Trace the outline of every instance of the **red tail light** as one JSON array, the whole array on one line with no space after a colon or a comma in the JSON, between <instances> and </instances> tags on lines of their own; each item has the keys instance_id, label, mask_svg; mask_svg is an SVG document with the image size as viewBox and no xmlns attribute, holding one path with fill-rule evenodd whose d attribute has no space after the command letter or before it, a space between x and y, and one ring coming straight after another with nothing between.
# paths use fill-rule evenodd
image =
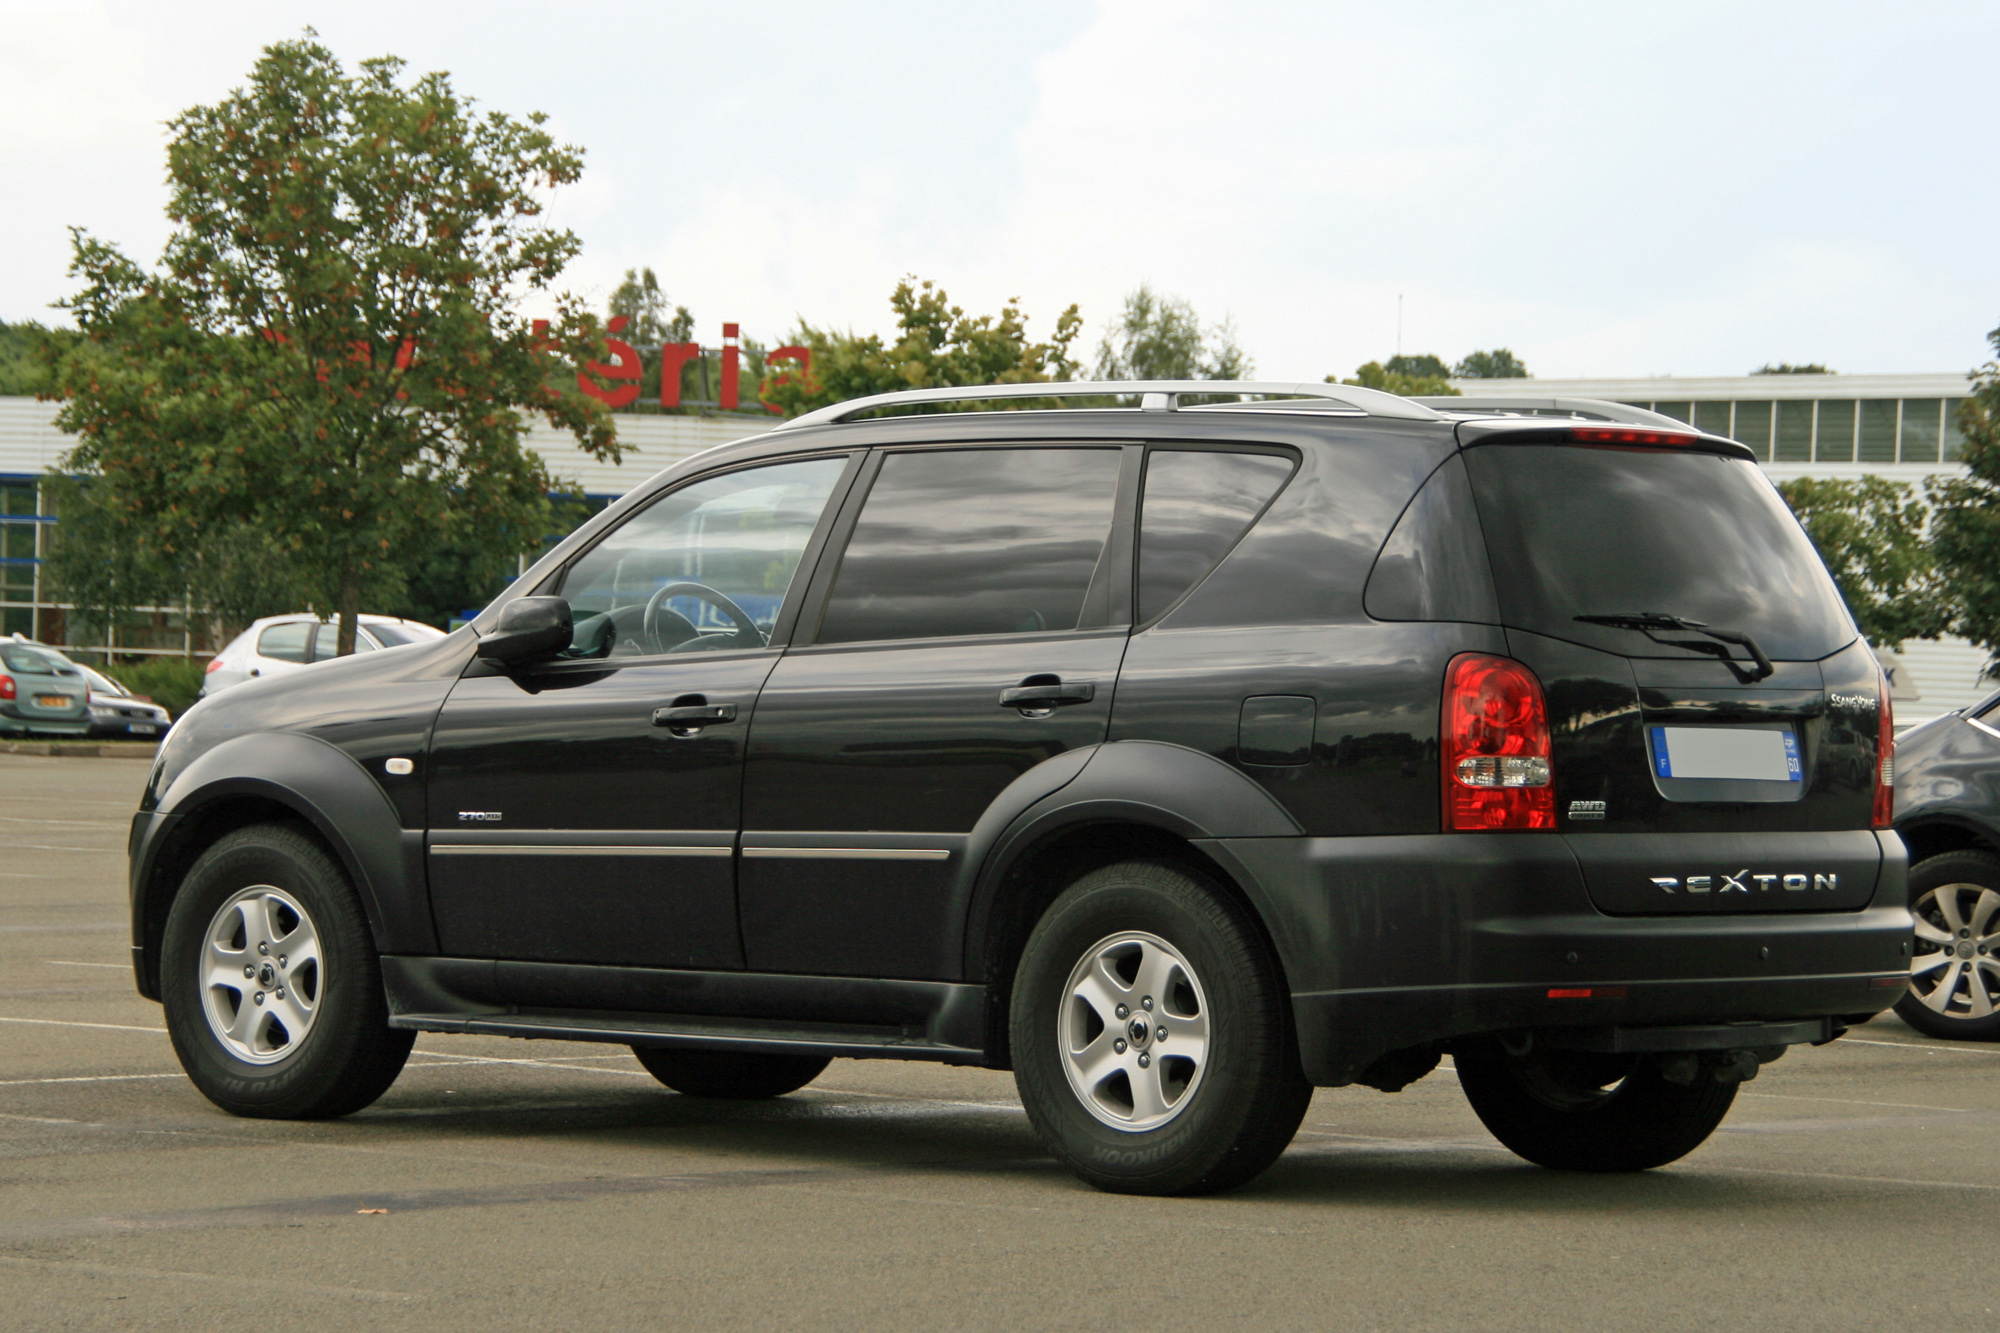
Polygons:
<instances>
[{"instance_id":1,"label":"red tail light","mask_svg":"<svg viewBox=\"0 0 2000 1333\"><path fill-rule=\"evenodd\" d=\"M205 674L211 674L223 668L224 662L222 657L218 655L217 657L211 659L205 668Z\"/></svg>"},{"instance_id":2,"label":"red tail light","mask_svg":"<svg viewBox=\"0 0 2000 1333\"><path fill-rule=\"evenodd\" d=\"M1551 765L1551 738L1543 692L1532 670L1515 660L1484 654L1462 654L1448 666L1443 701L1441 746L1444 826L1449 830L1554 829L1555 820Z\"/></svg>"},{"instance_id":3,"label":"red tail light","mask_svg":"<svg viewBox=\"0 0 2000 1333\"><path fill-rule=\"evenodd\" d=\"M17 689L15 681L10 675L0 674L0 700L14 700L17 696Z\"/></svg>"},{"instance_id":4,"label":"red tail light","mask_svg":"<svg viewBox=\"0 0 2000 1333\"><path fill-rule=\"evenodd\" d=\"M1873 827L1884 830L1893 824L1894 773L1894 730L1890 680L1877 664L1880 701L1878 715L1878 760L1871 821Z\"/></svg>"}]
</instances>

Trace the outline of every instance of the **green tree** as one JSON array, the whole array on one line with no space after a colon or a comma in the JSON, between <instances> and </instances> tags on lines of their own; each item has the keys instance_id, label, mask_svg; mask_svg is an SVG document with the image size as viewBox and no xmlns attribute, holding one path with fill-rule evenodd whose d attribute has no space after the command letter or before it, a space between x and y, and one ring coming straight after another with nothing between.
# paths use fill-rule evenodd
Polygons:
<instances>
[{"instance_id":1,"label":"green tree","mask_svg":"<svg viewBox=\"0 0 2000 1333\"><path fill-rule=\"evenodd\" d=\"M524 123L461 98L441 72L404 82L397 59L366 60L352 76L308 34L264 49L245 88L169 121L170 237L159 272L149 274L110 245L77 232L72 269L83 289L66 303L83 335L57 359L58 424L78 437L61 469L84 476L103 532L135 578L179 578L241 559L260 561L300 599L339 615L341 652L351 651L362 601L399 595L411 554L449 543L506 555L537 548L548 522L550 480L541 461L521 448L524 409L572 431L592 455L619 456L609 419L564 366L604 357L595 319L568 297L556 298L553 331L535 329L515 311L521 293L545 290L579 248L576 237L539 221L548 192L579 178L581 152L555 143L536 114ZM98 529L82 522L63 544L74 547ZM141 588L122 582L114 600L140 599ZM192 587L214 597L217 580L195 578Z\"/></svg>"},{"instance_id":2,"label":"green tree","mask_svg":"<svg viewBox=\"0 0 2000 1333\"><path fill-rule=\"evenodd\" d=\"M1766 364L1751 372L1754 375L1796 375L1811 374L1816 375L1833 374L1823 364L1809 363L1793 364L1781 362Z\"/></svg>"},{"instance_id":3,"label":"green tree","mask_svg":"<svg viewBox=\"0 0 2000 1333\"><path fill-rule=\"evenodd\" d=\"M608 317L611 321L622 317L628 322L614 336L636 348L643 364L639 395L633 407L659 403L662 360L657 351L662 345L693 342L695 319L686 306L672 305L661 289L655 272L649 267L636 270L628 269L609 300ZM710 396L700 393L701 364L691 360L681 366L680 396L684 402Z\"/></svg>"},{"instance_id":4,"label":"green tree","mask_svg":"<svg viewBox=\"0 0 2000 1333\"><path fill-rule=\"evenodd\" d=\"M1452 370L1454 377L1470 379L1505 379L1530 377L1527 368L1508 348L1498 348L1488 351L1473 351L1462 358Z\"/></svg>"},{"instance_id":5,"label":"green tree","mask_svg":"<svg viewBox=\"0 0 2000 1333\"><path fill-rule=\"evenodd\" d=\"M1128 294L1116 323L1099 341L1092 378L1099 380L1243 380L1253 375L1253 365L1236 340L1229 320L1205 330L1193 306L1182 298L1158 295L1146 283Z\"/></svg>"},{"instance_id":6,"label":"green tree","mask_svg":"<svg viewBox=\"0 0 2000 1333\"><path fill-rule=\"evenodd\" d=\"M946 293L930 281L911 277L899 282L889 302L897 317L898 336L890 343L879 336L817 328L801 320L787 342L810 349L814 357L810 379L789 363L778 363L773 372L762 376L761 399L791 416L865 395L912 389L1006 383L1040 383L1074 379L1078 366L1069 351L1082 326L1076 305L1064 310L1049 342L1030 342L1018 300L1010 300L996 316L971 316L950 303Z\"/></svg>"},{"instance_id":7,"label":"green tree","mask_svg":"<svg viewBox=\"0 0 2000 1333\"><path fill-rule=\"evenodd\" d=\"M30 396L46 391L50 384L45 346L51 336L50 331L31 321L15 324L0 321L0 396Z\"/></svg>"},{"instance_id":8,"label":"green tree","mask_svg":"<svg viewBox=\"0 0 2000 1333\"><path fill-rule=\"evenodd\" d=\"M1933 508L1933 547L1950 594L1953 630L1989 651L1988 676L2000 676L2000 360L1987 362L1974 377L1974 391L1959 409L1959 423L1965 439L1961 455L1969 476L1931 479L1927 488ZM2000 358L2000 328L1987 335L1991 346Z\"/></svg>"},{"instance_id":9,"label":"green tree","mask_svg":"<svg viewBox=\"0 0 2000 1333\"><path fill-rule=\"evenodd\" d=\"M1342 379L1330 374L1325 377L1325 382L1351 384L1406 396L1455 396L1461 393L1449 383L1449 368L1437 356L1426 354L1419 356L1394 356L1385 363L1372 361L1359 367L1353 377Z\"/></svg>"},{"instance_id":10,"label":"green tree","mask_svg":"<svg viewBox=\"0 0 2000 1333\"><path fill-rule=\"evenodd\" d=\"M1800 478L1778 484L1778 489L1799 519L1843 595L1863 634L1874 644L1898 650L1905 640L1938 638L1949 627L1948 607L1936 560L1926 538L1927 507L1909 485L1870 475L1855 479Z\"/></svg>"}]
</instances>

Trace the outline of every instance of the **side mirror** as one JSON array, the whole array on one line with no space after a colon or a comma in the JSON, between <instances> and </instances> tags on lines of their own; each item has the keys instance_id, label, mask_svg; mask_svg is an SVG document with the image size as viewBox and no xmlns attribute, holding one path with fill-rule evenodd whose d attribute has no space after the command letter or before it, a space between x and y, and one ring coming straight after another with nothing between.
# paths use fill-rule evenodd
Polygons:
<instances>
[{"instance_id":1,"label":"side mirror","mask_svg":"<svg viewBox=\"0 0 2000 1333\"><path fill-rule=\"evenodd\" d=\"M564 598L556 596L521 597L502 608L495 629L479 640L477 654L480 659L497 666L511 666L554 655L570 644L573 631L571 608Z\"/></svg>"}]
</instances>

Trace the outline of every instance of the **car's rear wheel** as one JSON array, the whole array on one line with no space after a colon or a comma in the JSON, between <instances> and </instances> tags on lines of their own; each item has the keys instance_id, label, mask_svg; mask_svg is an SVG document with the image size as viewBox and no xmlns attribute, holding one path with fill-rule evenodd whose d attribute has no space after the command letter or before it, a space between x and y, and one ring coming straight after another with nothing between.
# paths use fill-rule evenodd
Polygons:
<instances>
[{"instance_id":1,"label":"car's rear wheel","mask_svg":"<svg viewBox=\"0 0 2000 1333\"><path fill-rule=\"evenodd\" d=\"M319 843L290 826L258 825L231 832L209 848L189 871L168 912L161 957L162 996L170 1038L188 1076L208 1099L236 1115L310 1120L345 1115L373 1103L394 1081L407 1059L415 1033L389 1028L380 964L361 906L339 865Z\"/></svg>"},{"instance_id":2,"label":"car's rear wheel","mask_svg":"<svg viewBox=\"0 0 2000 1333\"><path fill-rule=\"evenodd\" d=\"M1213 886L1176 865L1128 861L1092 872L1071 885L1044 914L1026 944L1011 996L1010 1033L1017 1085L1032 1122L1055 1155L1088 1183L1113 1192L1189 1195L1232 1188L1258 1174L1283 1152L1303 1117L1312 1092L1300 1069L1285 989L1267 944L1244 911Z\"/></svg>"},{"instance_id":3,"label":"car's rear wheel","mask_svg":"<svg viewBox=\"0 0 2000 1333\"><path fill-rule=\"evenodd\" d=\"M1910 869L1911 910L1916 922L1910 989L1896 1004L1896 1012L1907 1024L1934 1037L1968 1040L2000 1040L2000 858L1977 850L1957 850L1929 857Z\"/></svg>"},{"instance_id":4,"label":"car's rear wheel","mask_svg":"<svg viewBox=\"0 0 2000 1333\"><path fill-rule=\"evenodd\" d=\"M811 1083L830 1064L829 1058L817 1056L635 1045L632 1053L657 1080L674 1091L688 1096L736 1100L765 1099L789 1094Z\"/></svg>"},{"instance_id":5,"label":"car's rear wheel","mask_svg":"<svg viewBox=\"0 0 2000 1333\"><path fill-rule=\"evenodd\" d=\"M1459 1053L1455 1058L1456 1072L1471 1107L1495 1138L1521 1157L1544 1167L1588 1172L1630 1172L1650 1169L1677 1160L1704 1142L1726 1116L1738 1085L1716 1081L1705 1070L1685 1085L1666 1080L1653 1057L1544 1050L1518 1057L1497 1051Z\"/></svg>"}]
</instances>

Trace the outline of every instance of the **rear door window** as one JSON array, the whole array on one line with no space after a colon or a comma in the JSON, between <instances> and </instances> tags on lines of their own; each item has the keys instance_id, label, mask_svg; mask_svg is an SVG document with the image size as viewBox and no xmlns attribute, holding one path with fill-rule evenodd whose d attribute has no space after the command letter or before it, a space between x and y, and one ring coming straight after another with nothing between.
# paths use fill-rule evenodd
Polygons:
<instances>
[{"instance_id":1,"label":"rear door window","mask_svg":"<svg viewBox=\"0 0 2000 1333\"><path fill-rule=\"evenodd\" d=\"M1148 456L1140 519L1138 623L1145 624L1161 614L1214 568L1291 476L1295 462L1288 456L1264 453L1155 449Z\"/></svg>"},{"instance_id":2,"label":"rear door window","mask_svg":"<svg viewBox=\"0 0 2000 1333\"><path fill-rule=\"evenodd\" d=\"M817 635L818 643L832 643L1081 629L1092 594L1108 575L1108 547L1122 454L1115 448L1030 448L902 452L885 457L844 552Z\"/></svg>"},{"instance_id":3,"label":"rear door window","mask_svg":"<svg viewBox=\"0 0 2000 1333\"><path fill-rule=\"evenodd\" d=\"M306 622L288 622L271 626L262 631L257 642L257 653L261 656L273 660L304 664L307 660L307 649L312 625Z\"/></svg>"},{"instance_id":4,"label":"rear door window","mask_svg":"<svg viewBox=\"0 0 2000 1333\"><path fill-rule=\"evenodd\" d=\"M1818 660L1844 647L1857 634L1841 598L1801 527L1753 462L1692 450L1494 444L1464 452L1488 549L1504 624L1633 656L1670 657L1687 655L1657 644L1640 631L1578 622L1577 616L1661 613L1752 635L1773 660Z\"/></svg>"}]
</instances>

